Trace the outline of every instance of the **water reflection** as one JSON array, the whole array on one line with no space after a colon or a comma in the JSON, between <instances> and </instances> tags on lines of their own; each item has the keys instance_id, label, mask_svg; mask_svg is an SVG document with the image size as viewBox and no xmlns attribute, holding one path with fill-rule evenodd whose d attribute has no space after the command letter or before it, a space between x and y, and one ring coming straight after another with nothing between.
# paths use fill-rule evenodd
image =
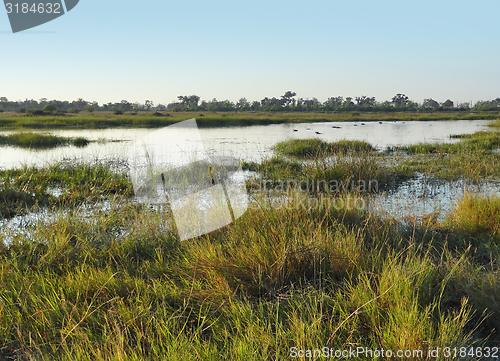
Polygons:
<instances>
[{"instance_id":1,"label":"water reflection","mask_svg":"<svg viewBox=\"0 0 500 361\"><path fill-rule=\"evenodd\" d=\"M367 141L381 150L388 146L405 145L421 142L456 142L460 140L448 138L451 134L470 133L486 129L487 120L459 120L457 121L443 121L381 122L362 123L356 122L345 122L279 124L262 126L218 128L201 128L200 132L203 143L207 151L213 150L222 155L228 154L247 161L259 161L271 154L270 148L278 142L289 139L312 138L317 137L326 141L331 141L343 139ZM155 131L155 129L139 129L116 128L110 129L75 130L55 130L42 132L65 137L84 137L96 141L83 148L68 146L54 149L33 151L9 146L0 146L0 168L12 168L25 165L53 163L64 158L80 159L86 161L96 159L114 159L125 160L129 149L134 142Z\"/></svg>"}]
</instances>

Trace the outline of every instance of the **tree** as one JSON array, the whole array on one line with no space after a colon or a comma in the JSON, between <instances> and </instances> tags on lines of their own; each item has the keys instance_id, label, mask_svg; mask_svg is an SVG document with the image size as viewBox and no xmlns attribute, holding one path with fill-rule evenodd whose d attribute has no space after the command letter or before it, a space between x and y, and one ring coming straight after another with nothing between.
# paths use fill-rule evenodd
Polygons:
<instances>
[{"instance_id":1,"label":"tree","mask_svg":"<svg viewBox=\"0 0 500 361\"><path fill-rule=\"evenodd\" d=\"M182 105L185 111L186 110L197 110L200 97L196 95L191 95L189 96L178 96L178 99Z\"/></svg>"},{"instance_id":2,"label":"tree","mask_svg":"<svg viewBox=\"0 0 500 361\"><path fill-rule=\"evenodd\" d=\"M117 108L123 111L131 111L133 108L133 104L129 102L126 100L122 100L121 103L117 104Z\"/></svg>"},{"instance_id":3,"label":"tree","mask_svg":"<svg viewBox=\"0 0 500 361\"><path fill-rule=\"evenodd\" d=\"M253 101L251 107L251 108L253 111L257 111L260 110L261 106L259 102L257 101Z\"/></svg>"},{"instance_id":4,"label":"tree","mask_svg":"<svg viewBox=\"0 0 500 361\"><path fill-rule=\"evenodd\" d=\"M406 109L409 111L417 111L419 106L420 105L416 102L412 102L414 101L409 100L406 106Z\"/></svg>"},{"instance_id":5,"label":"tree","mask_svg":"<svg viewBox=\"0 0 500 361\"><path fill-rule=\"evenodd\" d=\"M362 97L355 97L356 102L358 107L363 108L370 108L376 105L375 97L360 96Z\"/></svg>"},{"instance_id":6,"label":"tree","mask_svg":"<svg viewBox=\"0 0 500 361\"><path fill-rule=\"evenodd\" d=\"M262 109L265 110L272 111L279 110L281 109L283 104L281 99L278 99L274 97L272 98L265 97L265 98L261 100Z\"/></svg>"},{"instance_id":7,"label":"tree","mask_svg":"<svg viewBox=\"0 0 500 361\"><path fill-rule=\"evenodd\" d=\"M281 103L284 107L289 108L289 107L294 101L293 97L297 96L296 95L296 93L291 91L287 91L282 97L281 95Z\"/></svg>"},{"instance_id":8,"label":"tree","mask_svg":"<svg viewBox=\"0 0 500 361\"><path fill-rule=\"evenodd\" d=\"M80 97L77 101L73 101L73 106L78 109L80 110L84 110L85 106L89 103Z\"/></svg>"},{"instance_id":9,"label":"tree","mask_svg":"<svg viewBox=\"0 0 500 361\"><path fill-rule=\"evenodd\" d=\"M462 102L464 103L459 103L457 106L457 110L464 111L470 110L470 104L467 102Z\"/></svg>"},{"instance_id":10,"label":"tree","mask_svg":"<svg viewBox=\"0 0 500 361\"><path fill-rule=\"evenodd\" d=\"M243 97L244 98L240 98L240 99L236 105L235 104L236 110L242 111L245 111L250 109L250 104L247 99Z\"/></svg>"},{"instance_id":11,"label":"tree","mask_svg":"<svg viewBox=\"0 0 500 361\"><path fill-rule=\"evenodd\" d=\"M351 97L346 97L344 103L342 104L342 108L346 109L344 110L349 110L353 108L354 108L354 104Z\"/></svg>"},{"instance_id":12,"label":"tree","mask_svg":"<svg viewBox=\"0 0 500 361\"><path fill-rule=\"evenodd\" d=\"M442 104L443 108L448 109L450 109L454 107L454 102L449 99L448 99Z\"/></svg>"},{"instance_id":13,"label":"tree","mask_svg":"<svg viewBox=\"0 0 500 361\"><path fill-rule=\"evenodd\" d=\"M434 110L439 108L439 103L436 101L430 98L427 98L426 100L425 98L422 104L422 108L423 108L426 110Z\"/></svg>"},{"instance_id":14,"label":"tree","mask_svg":"<svg viewBox=\"0 0 500 361\"><path fill-rule=\"evenodd\" d=\"M145 100L145 104L144 107L146 111L151 111L153 109L154 105L154 103L153 102L149 100Z\"/></svg>"},{"instance_id":15,"label":"tree","mask_svg":"<svg viewBox=\"0 0 500 361\"><path fill-rule=\"evenodd\" d=\"M339 97L331 97L326 100L323 104L323 108L326 110L332 111L341 108L341 107L344 102L344 100L342 96L337 96Z\"/></svg>"},{"instance_id":16,"label":"tree","mask_svg":"<svg viewBox=\"0 0 500 361\"><path fill-rule=\"evenodd\" d=\"M313 97L312 99L305 99L299 98L297 101L297 109L302 110L310 111L314 110L318 110L320 109L322 104L319 102L317 98Z\"/></svg>"},{"instance_id":17,"label":"tree","mask_svg":"<svg viewBox=\"0 0 500 361\"><path fill-rule=\"evenodd\" d=\"M404 94L397 93L392 99L392 104L396 107L401 108L406 106L408 102L408 97Z\"/></svg>"}]
</instances>

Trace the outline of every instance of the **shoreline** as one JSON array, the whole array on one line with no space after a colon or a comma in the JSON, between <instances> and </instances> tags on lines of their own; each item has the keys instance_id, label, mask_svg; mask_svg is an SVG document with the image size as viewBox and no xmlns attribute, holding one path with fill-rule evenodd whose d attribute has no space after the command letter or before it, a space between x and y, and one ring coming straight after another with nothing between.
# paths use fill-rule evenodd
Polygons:
<instances>
[{"instance_id":1,"label":"shoreline","mask_svg":"<svg viewBox=\"0 0 500 361\"><path fill-rule=\"evenodd\" d=\"M500 112L477 113L465 112L432 112L428 113L390 112L381 113L369 112L364 113L354 112L350 113L346 112L331 113L299 112L288 113L282 112L202 112L164 112L160 113L146 112L135 114L116 115L112 112L103 112L56 115L34 116L11 112L0 113L0 130L25 129L81 129L130 128L156 128L165 127L189 119L195 118L199 127L204 128L244 127L248 126L259 125L329 122L345 122L360 121L365 122L388 121L436 121L459 120L495 120L500 119Z\"/></svg>"}]
</instances>

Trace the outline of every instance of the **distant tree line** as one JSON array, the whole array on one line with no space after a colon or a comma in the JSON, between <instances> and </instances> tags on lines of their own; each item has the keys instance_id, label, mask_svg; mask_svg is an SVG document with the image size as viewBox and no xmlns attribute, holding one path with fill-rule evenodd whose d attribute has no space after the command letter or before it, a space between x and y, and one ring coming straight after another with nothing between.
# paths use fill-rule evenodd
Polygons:
<instances>
[{"instance_id":1,"label":"distant tree line","mask_svg":"<svg viewBox=\"0 0 500 361\"><path fill-rule=\"evenodd\" d=\"M276 112L280 111L293 112L387 112L395 111L422 112L475 111L500 111L500 98L486 101L479 101L474 104L470 103L461 103L455 104L452 100L448 99L442 103L430 98L425 99L420 103L410 100L405 94L398 93L389 101L378 102L375 97L361 96L352 98L339 96L329 98L322 103L316 98L309 99L297 98L294 91L286 91L282 96L262 99L258 101L249 101L245 98L241 98L237 103L229 100L202 100L196 95L179 96L177 101L166 105L162 104L155 104L148 99L143 103L131 103L125 100L115 103L100 104L94 101L90 102L80 98L75 101L50 100L43 98L39 100L10 101L5 97L0 97L0 111L10 111L39 113L48 112L65 112L76 113L84 111L88 112L101 111L113 111L119 114L125 112L156 111L209 111L232 112L245 111Z\"/></svg>"}]
</instances>

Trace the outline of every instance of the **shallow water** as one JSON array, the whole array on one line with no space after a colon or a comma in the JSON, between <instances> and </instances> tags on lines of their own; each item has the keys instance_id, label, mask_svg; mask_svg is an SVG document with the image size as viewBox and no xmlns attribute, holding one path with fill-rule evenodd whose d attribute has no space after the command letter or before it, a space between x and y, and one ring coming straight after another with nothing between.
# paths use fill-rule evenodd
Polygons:
<instances>
[{"instance_id":1,"label":"shallow water","mask_svg":"<svg viewBox=\"0 0 500 361\"><path fill-rule=\"evenodd\" d=\"M375 212L381 216L395 218L402 221L436 212L438 221L443 221L448 213L452 210L457 201L467 193L474 193L486 196L496 195L500 197L500 183L486 182L480 185L472 184L463 180L453 181L447 181L430 178L426 178L422 173L418 176L405 182L393 191L376 194L366 198L363 202L366 206L365 210ZM29 235L29 229L37 225L53 222L56 218L65 212L59 210L53 212L43 209L38 212L22 215L6 220L0 219L0 231L4 232L5 242L9 243L15 235ZM110 201L103 201L93 205L83 204L74 212L91 222L97 211L109 212L112 208ZM286 207L288 200L286 196L270 197L270 204L258 202L254 196L250 195L252 206L258 205L258 209L269 207L273 208ZM151 207L157 207L161 208L161 205L152 205ZM247 178L252 174L247 173Z\"/></svg>"},{"instance_id":2,"label":"shallow water","mask_svg":"<svg viewBox=\"0 0 500 361\"><path fill-rule=\"evenodd\" d=\"M473 133L479 130L485 130L489 121L484 120L467 121L413 122L381 123L375 122L362 124L358 122L336 123L307 123L244 127L199 129L205 150L215 150L219 153L231 155L241 159L258 161L272 154L271 147L278 142L289 139L311 138L316 137L329 141L343 139L364 140L381 149L389 146L406 145L421 142L456 142L460 140L448 138L451 134ZM69 137L83 136L98 141L84 148L78 148L70 146L48 150L34 151L13 147L0 146L0 168L14 168L23 165L41 165L63 160L104 161L120 165L120 169L126 167L128 152L134 142L157 130L153 129L120 129L98 130L53 130L50 134ZM421 216L439 210L439 219L443 220L446 214L450 212L455 202L466 192L500 195L500 186L495 183L486 183L480 187L470 185L462 181L451 182L428 179L420 175L388 193L373 195L367 205L369 210L395 217L402 220L409 216ZM38 224L53 221L56 214L44 211L38 213L20 216L7 220L0 219L0 230L10 234L7 239L11 240L12 233L25 232L28 228ZM106 203L89 206L94 210L109 207Z\"/></svg>"},{"instance_id":3,"label":"shallow water","mask_svg":"<svg viewBox=\"0 0 500 361\"><path fill-rule=\"evenodd\" d=\"M221 154L228 154L247 161L259 161L271 155L271 147L278 142L289 139L318 138L328 141L344 139L365 141L382 150L389 146L406 145L422 142L456 142L460 140L448 138L453 134L473 133L479 130L486 130L489 120L459 120L457 121L443 121L381 122L366 122L343 122L280 124L261 126L217 128L205 128L199 129L205 150L214 150ZM19 167L25 165L52 163L67 158L85 160L103 159L126 160L129 149L134 142L157 130L158 129L135 129L120 128L116 129L70 130L60 130L44 131L50 134L67 137L84 137L94 140L101 140L82 148L68 146L47 150L30 150L7 146L0 146L0 169Z\"/></svg>"},{"instance_id":4,"label":"shallow water","mask_svg":"<svg viewBox=\"0 0 500 361\"><path fill-rule=\"evenodd\" d=\"M405 182L395 190L389 192L376 195L372 198L369 205L369 209L383 215L394 217L400 220L410 217L418 217L429 214L434 212L438 213L438 220L443 221L446 215L451 212L457 201L467 193L477 194L483 196L490 196L495 195L500 196L500 183L490 182L485 182L479 185L468 182L464 180L448 181L430 178L426 178L424 174L419 174L417 177Z\"/></svg>"}]
</instances>

